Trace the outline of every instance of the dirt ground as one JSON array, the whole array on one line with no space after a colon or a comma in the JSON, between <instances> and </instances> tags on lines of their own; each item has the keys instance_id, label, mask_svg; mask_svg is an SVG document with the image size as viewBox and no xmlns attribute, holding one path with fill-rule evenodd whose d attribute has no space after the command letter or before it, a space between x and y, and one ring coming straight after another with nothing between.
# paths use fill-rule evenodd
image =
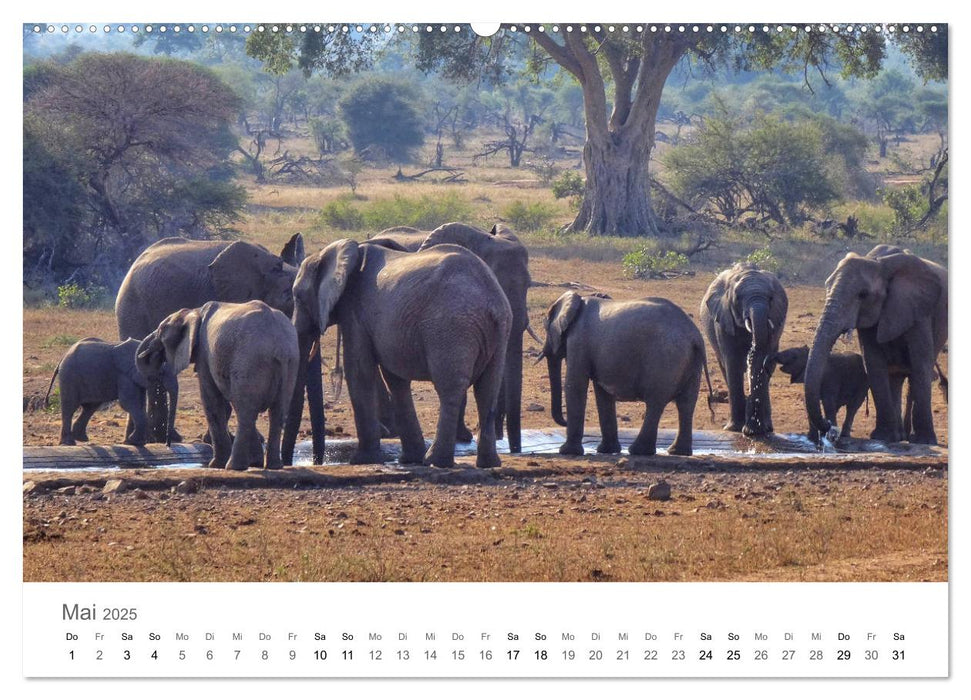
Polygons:
<instances>
[{"instance_id":1,"label":"dirt ground","mask_svg":"<svg viewBox=\"0 0 971 700\"><path fill-rule=\"evenodd\" d=\"M850 468L822 460L783 464L724 464L703 456L675 460L664 455L645 461L616 457L570 459L504 456L503 472L463 483L435 483L435 477L355 483L334 487L244 488L220 482L183 494L173 488L188 476L168 471L165 480L107 496L101 493L105 474L36 490L24 499L24 580L947 580L947 455L942 456L904 463L875 459L870 468ZM42 409L43 398L57 362L73 341L88 336L117 337L112 312L24 309L24 445L55 445L59 434L59 413ZM544 309L572 285L620 298L666 296L697 318L697 307L714 273L663 281L627 280L618 263L533 257L530 268L536 285L529 294L531 324L541 334ZM551 427L546 363L533 364L540 347L527 337L524 369L523 428ZM781 347L810 344L824 297L823 287L787 286L790 308ZM775 429L782 434L807 430L802 389L777 372L771 386ZM177 426L187 441L197 440L205 429L195 376L183 372ZM125 414L116 405L94 415L88 431L93 443L117 443L123 438ZM335 436L354 436L353 418L346 392L328 398L328 430ZM437 419L437 400L430 384L414 384L416 408L427 438ZM727 420L728 404L717 404L714 423L702 398L695 412L696 429L716 430ZM935 389L933 415L942 447L948 440L947 407ZM620 427L638 428L644 406L630 403L617 406ZM662 478L673 488L671 501L650 501L647 489ZM866 435L874 427L875 411L858 414L853 434ZM325 361L333 365L335 332L330 329L324 339ZM709 347L711 378L716 390L726 388ZM586 429L598 427L593 398L587 408ZM676 428L676 413L669 406L661 427ZM467 423L474 429L477 421L471 401Z\"/></svg>"}]
</instances>

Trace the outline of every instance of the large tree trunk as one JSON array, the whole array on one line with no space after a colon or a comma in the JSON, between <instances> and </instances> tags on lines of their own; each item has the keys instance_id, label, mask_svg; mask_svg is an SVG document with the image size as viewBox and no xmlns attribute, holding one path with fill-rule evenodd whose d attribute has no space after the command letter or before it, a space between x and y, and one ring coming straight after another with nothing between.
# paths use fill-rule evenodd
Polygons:
<instances>
[{"instance_id":1,"label":"large tree trunk","mask_svg":"<svg viewBox=\"0 0 971 700\"><path fill-rule=\"evenodd\" d=\"M584 147L586 182L581 209L569 229L574 232L583 232L594 235L627 236L657 236L660 232L652 206L648 165L653 139L644 138L644 134L625 133L620 135L611 135L604 139L588 139Z\"/></svg>"}]
</instances>

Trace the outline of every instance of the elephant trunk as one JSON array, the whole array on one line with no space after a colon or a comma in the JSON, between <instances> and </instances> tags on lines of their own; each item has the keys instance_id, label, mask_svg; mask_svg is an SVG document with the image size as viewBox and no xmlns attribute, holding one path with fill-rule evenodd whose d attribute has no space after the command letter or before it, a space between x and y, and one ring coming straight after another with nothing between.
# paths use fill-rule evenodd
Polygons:
<instances>
[{"instance_id":1,"label":"elephant trunk","mask_svg":"<svg viewBox=\"0 0 971 700\"><path fill-rule=\"evenodd\" d=\"M828 358L834 344L841 331L838 321L839 308L828 302L820 320L808 358L805 373L805 381L804 385L805 403L810 425L818 431L820 435L825 435L831 427L828 421L822 415L820 408L820 389Z\"/></svg>"},{"instance_id":2,"label":"elephant trunk","mask_svg":"<svg viewBox=\"0 0 971 700\"><path fill-rule=\"evenodd\" d=\"M767 303L755 303L747 311L747 319L752 337L752 345L748 356L749 368L749 395L757 395L765 382L767 381L766 362L769 358L770 333Z\"/></svg>"},{"instance_id":3,"label":"elephant trunk","mask_svg":"<svg viewBox=\"0 0 971 700\"><path fill-rule=\"evenodd\" d=\"M562 408L562 377L561 372L563 359L549 353L547 356L547 361L550 384L551 402L551 414L555 423L565 428L567 424L564 418Z\"/></svg>"}]
</instances>

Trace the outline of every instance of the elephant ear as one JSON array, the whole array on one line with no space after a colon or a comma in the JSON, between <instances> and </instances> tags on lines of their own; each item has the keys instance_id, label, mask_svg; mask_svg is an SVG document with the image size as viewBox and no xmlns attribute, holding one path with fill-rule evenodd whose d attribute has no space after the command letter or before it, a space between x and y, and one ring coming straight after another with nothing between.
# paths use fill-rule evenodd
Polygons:
<instances>
[{"instance_id":1,"label":"elephant ear","mask_svg":"<svg viewBox=\"0 0 971 700\"><path fill-rule=\"evenodd\" d=\"M262 247L238 240L225 248L209 265L210 274L219 301L243 302L262 298L265 287L265 278L273 272L282 270L282 260Z\"/></svg>"},{"instance_id":2,"label":"elephant ear","mask_svg":"<svg viewBox=\"0 0 971 700\"><path fill-rule=\"evenodd\" d=\"M301 233L295 233L289 240L282 250L280 256L285 263L295 267L299 267L305 257L305 247L303 238Z\"/></svg>"},{"instance_id":3,"label":"elephant ear","mask_svg":"<svg viewBox=\"0 0 971 700\"><path fill-rule=\"evenodd\" d=\"M174 374L179 374L191 364L196 362L201 316L200 309L182 309L163 320L156 332L165 350L165 358L168 362Z\"/></svg>"},{"instance_id":4,"label":"elephant ear","mask_svg":"<svg viewBox=\"0 0 971 700\"><path fill-rule=\"evenodd\" d=\"M555 357L561 354L566 334L582 308L584 303L582 297L571 291L565 293L549 308L545 322L549 354Z\"/></svg>"},{"instance_id":5,"label":"elephant ear","mask_svg":"<svg viewBox=\"0 0 971 700\"><path fill-rule=\"evenodd\" d=\"M943 291L940 279L926 263L915 255L903 253L878 258L888 281L887 293L877 326L877 342L886 343L902 335L921 318L931 317Z\"/></svg>"},{"instance_id":6,"label":"elephant ear","mask_svg":"<svg viewBox=\"0 0 971 700\"><path fill-rule=\"evenodd\" d=\"M491 243L490 235L476 228L457 222L451 222L442 225L430 232L418 250L423 251L433 246L441 244L453 244L458 245L474 252L481 257L480 251L485 244Z\"/></svg>"},{"instance_id":7,"label":"elephant ear","mask_svg":"<svg viewBox=\"0 0 971 700\"><path fill-rule=\"evenodd\" d=\"M329 245L321 252L317 272L317 312L321 330L326 328L332 311L339 300L352 274L357 270L361 255L358 242L348 239L343 239Z\"/></svg>"},{"instance_id":8,"label":"elephant ear","mask_svg":"<svg viewBox=\"0 0 971 700\"><path fill-rule=\"evenodd\" d=\"M704 300L708 313L727 336L734 336L736 324L731 308L735 303L734 284L723 284L717 279L715 288L709 291Z\"/></svg>"}]
</instances>

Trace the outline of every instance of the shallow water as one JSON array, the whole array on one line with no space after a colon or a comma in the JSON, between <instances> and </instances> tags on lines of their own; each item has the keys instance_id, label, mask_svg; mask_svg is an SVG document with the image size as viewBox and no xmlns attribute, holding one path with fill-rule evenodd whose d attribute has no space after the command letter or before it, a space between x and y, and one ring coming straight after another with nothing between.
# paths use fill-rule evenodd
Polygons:
<instances>
[{"instance_id":1,"label":"shallow water","mask_svg":"<svg viewBox=\"0 0 971 700\"><path fill-rule=\"evenodd\" d=\"M791 458L828 459L849 454L878 454L914 457L938 454L933 448L905 443L890 445L877 441L859 438L841 440L835 445L824 438L822 447L817 447L803 434L774 434L758 439L748 438L738 433L702 430L693 434L693 451L696 456L706 455L770 460ZM561 428L527 429L522 431L522 455L556 455L565 438L565 431ZM327 439L324 465L348 464L357 444L355 438ZM305 441L297 444L294 457L294 466L312 466L311 441ZM185 462L155 466L147 465L130 465L131 468L164 470L204 468L203 462ZM400 453L400 445L397 440L384 440L382 444L383 462L394 463ZM658 454L664 455L675 436L675 430L658 430ZM105 458L105 466L66 467L52 471L100 471L121 469L109 459ZM618 436L625 456L638 431L632 429L621 429ZM595 454L600 437L597 431L584 435L583 443L586 454ZM477 447L476 442L456 444L456 457L467 457L475 455ZM500 454L508 454L508 440L497 440L497 449Z\"/></svg>"}]
</instances>

